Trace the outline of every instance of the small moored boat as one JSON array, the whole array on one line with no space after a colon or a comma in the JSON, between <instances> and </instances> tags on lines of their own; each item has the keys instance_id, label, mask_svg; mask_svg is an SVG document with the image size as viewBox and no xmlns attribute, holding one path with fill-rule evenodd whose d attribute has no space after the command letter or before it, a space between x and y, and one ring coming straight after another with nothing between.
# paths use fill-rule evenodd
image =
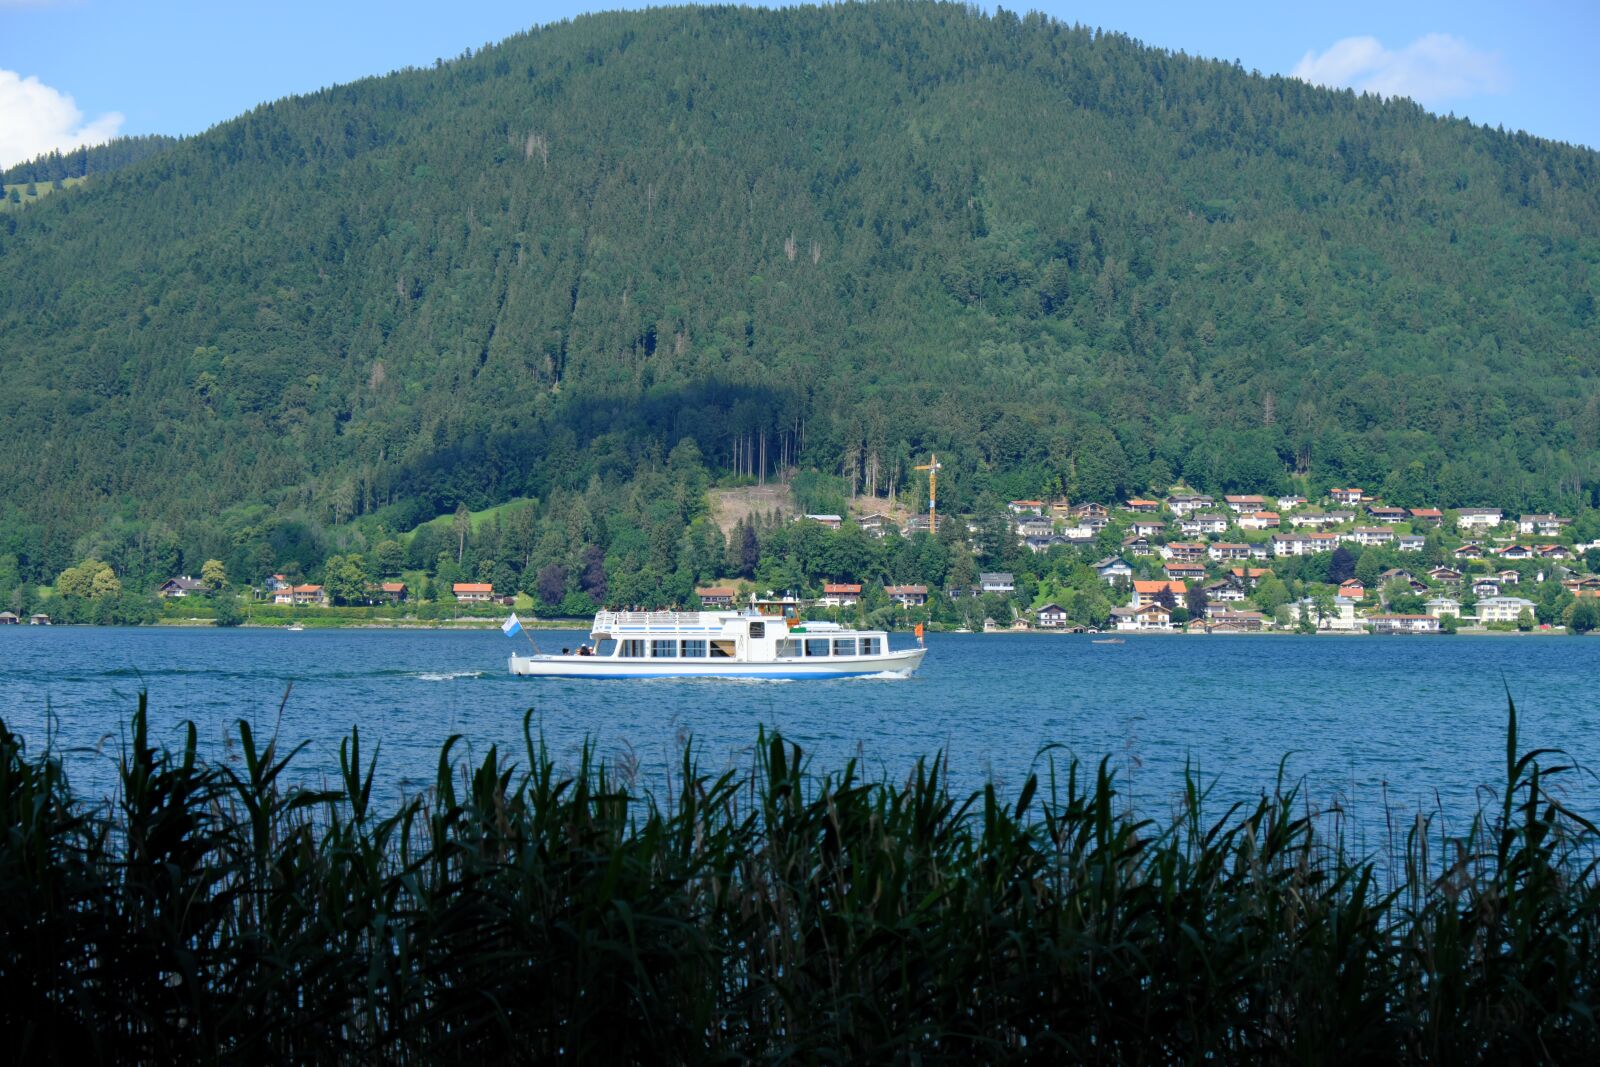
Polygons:
<instances>
[{"instance_id":1,"label":"small moored boat","mask_svg":"<svg viewBox=\"0 0 1600 1067\"><path fill-rule=\"evenodd\" d=\"M885 631L858 631L827 622L802 622L752 611L649 612L600 612L594 618L589 643L574 653L511 655L508 668L513 675L607 679L683 677L780 679L839 678L889 673L909 676L925 656L925 647L892 651Z\"/></svg>"}]
</instances>

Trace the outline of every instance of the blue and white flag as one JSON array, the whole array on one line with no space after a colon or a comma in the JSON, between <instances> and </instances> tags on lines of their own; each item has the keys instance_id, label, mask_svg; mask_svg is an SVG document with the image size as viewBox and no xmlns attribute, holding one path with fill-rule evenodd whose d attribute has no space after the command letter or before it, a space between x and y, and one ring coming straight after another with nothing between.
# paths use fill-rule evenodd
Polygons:
<instances>
[{"instance_id":1,"label":"blue and white flag","mask_svg":"<svg viewBox=\"0 0 1600 1067\"><path fill-rule=\"evenodd\" d=\"M501 628L504 634L509 637L514 636L521 632L522 626L514 612L503 623Z\"/></svg>"}]
</instances>

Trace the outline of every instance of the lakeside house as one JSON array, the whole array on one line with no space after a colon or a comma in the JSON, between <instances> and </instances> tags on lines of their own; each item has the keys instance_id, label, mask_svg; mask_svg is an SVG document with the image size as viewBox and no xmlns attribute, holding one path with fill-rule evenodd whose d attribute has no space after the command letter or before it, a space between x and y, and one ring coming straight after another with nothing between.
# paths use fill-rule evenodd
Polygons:
<instances>
[{"instance_id":1,"label":"lakeside house","mask_svg":"<svg viewBox=\"0 0 1600 1067\"><path fill-rule=\"evenodd\" d=\"M1053 521L1048 518L1030 515L1019 518L1015 523L1015 530L1021 540L1033 537L1049 537L1054 531Z\"/></svg>"},{"instance_id":2,"label":"lakeside house","mask_svg":"<svg viewBox=\"0 0 1600 1067\"><path fill-rule=\"evenodd\" d=\"M295 606L326 606L329 602L322 584L304 584L294 586L290 590L291 603ZM274 602L278 602L275 595Z\"/></svg>"},{"instance_id":3,"label":"lakeside house","mask_svg":"<svg viewBox=\"0 0 1600 1067\"><path fill-rule=\"evenodd\" d=\"M1395 545L1398 551L1407 552L1423 552L1426 546L1426 539L1424 535L1410 534L1396 536Z\"/></svg>"},{"instance_id":4,"label":"lakeside house","mask_svg":"<svg viewBox=\"0 0 1600 1067\"><path fill-rule=\"evenodd\" d=\"M1141 607L1119 607L1111 610L1110 616L1117 631L1170 631L1172 628L1170 612L1159 604L1152 603Z\"/></svg>"},{"instance_id":5,"label":"lakeside house","mask_svg":"<svg viewBox=\"0 0 1600 1067\"><path fill-rule=\"evenodd\" d=\"M892 585L885 588L885 592L891 601L903 607L919 607L926 604L928 595L928 586L917 584L915 585Z\"/></svg>"},{"instance_id":6,"label":"lakeside house","mask_svg":"<svg viewBox=\"0 0 1600 1067\"><path fill-rule=\"evenodd\" d=\"M1009 594L1015 591L1014 576L1011 572L984 572L979 574L979 584L978 588L981 593L988 593Z\"/></svg>"},{"instance_id":7,"label":"lakeside house","mask_svg":"<svg viewBox=\"0 0 1600 1067\"><path fill-rule=\"evenodd\" d=\"M1207 556L1214 561L1226 561L1245 560L1250 559L1252 546L1246 543L1213 542L1207 549Z\"/></svg>"},{"instance_id":8,"label":"lakeside house","mask_svg":"<svg viewBox=\"0 0 1600 1067\"><path fill-rule=\"evenodd\" d=\"M1441 631L1439 619L1435 615L1423 614L1382 614L1371 616L1368 620L1369 629L1374 634L1414 634L1437 633Z\"/></svg>"},{"instance_id":9,"label":"lakeside house","mask_svg":"<svg viewBox=\"0 0 1600 1067\"><path fill-rule=\"evenodd\" d=\"M1312 533L1301 535L1273 535L1271 539L1272 554L1276 557L1311 555L1332 550L1338 546L1339 535L1331 533Z\"/></svg>"},{"instance_id":10,"label":"lakeside house","mask_svg":"<svg viewBox=\"0 0 1600 1067\"><path fill-rule=\"evenodd\" d=\"M1171 542L1161 548L1160 553L1165 559L1182 562L1193 562L1204 558L1207 551L1207 545L1203 542Z\"/></svg>"},{"instance_id":11,"label":"lakeside house","mask_svg":"<svg viewBox=\"0 0 1600 1067\"><path fill-rule=\"evenodd\" d=\"M1208 604L1236 602L1246 599L1244 591L1225 579L1218 579L1207 583L1203 586Z\"/></svg>"},{"instance_id":12,"label":"lakeside house","mask_svg":"<svg viewBox=\"0 0 1600 1067\"><path fill-rule=\"evenodd\" d=\"M1149 538L1143 535L1133 535L1124 539L1121 546L1125 552L1135 555L1151 555L1156 553Z\"/></svg>"},{"instance_id":13,"label":"lakeside house","mask_svg":"<svg viewBox=\"0 0 1600 1067\"><path fill-rule=\"evenodd\" d=\"M1158 520L1149 520L1135 519L1128 527L1130 534L1134 536L1147 537L1156 537L1162 535L1166 529L1166 524Z\"/></svg>"},{"instance_id":14,"label":"lakeside house","mask_svg":"<svg viewBox=\"0 0 1600 1067\"><path fill-rule=\"evenodd\" d=\"M1267 623L1266 617L1259 612L1247 611L1219 610L1214 612L1208 610L1206 624L1208 632L1227 633L1233 632L1246 633L1262 632L1266 627Z\"/></svg>"},{"instance_id":15,"label":"lakeside house","mask_svg":"<svg viewBox=\"0 0 1600 1067\"><path fill-rule=\"evenodd\" d=\"M8 610L6 611L0 611L0 625L17 625L21 622L19 616L15 613Z\"/></svg>"},{"instance_id":16,"label":"lakeside house","mask_svg":"<svg viewBox=\"0 0 1600 1067\"><path fill-rule=\"evenodd\" d=\"M1346 505L1360 505L1364 498L1363 490L1359 488L1332 488L1329 494L1332 500L1336 503Z\"/></svg>"},{"instance_id":17,"label":"lakeside house","mask_svg":"<svg viewBox=\"0 0 1600 1067\"><path fill-rule=\"evenodd\" d=\"M1278 512L1270 511L1258 511L1243 515L1239 521L1240 528L1245 530L1260 531L1279 528L1281 524L1281 517Z\"/></svg>"},{"instance_id":18,"label":"lakeside house","mask_svg":"<svg viewBox=\"0 0 1600 1067\"><path fill-rule=\"evenodd\" d=\"M1441 510L1436 508L1413 508L1409 510L1410 520L1413 525L1424 525L1436 527L1441 525L1443 520L1443 514Z\"/></svg>"},{"instance_id":19,"label":"lakeside house","mask_svg":"<svg viewBox=\"0 0 1600 1067\"><path fill-rule=\"evenodd\" d=\"M1154 603L1163 590L1170 591L1176 602L1183 602L1187 594L1187 585L1182 581L1164 580L1137 580L1132 583L1131 599L1128 607L1138 609Z\"/></svg>"},{"instance_id":20,"label":"lakeside house","mask_svg":"<svg viewBox=\"0 0 1600 1067\"><path fill-rule=\"evenodd\" d=\"M1186 535L1215 535L1225 533L1230 522L1227 516L1221 514L1205 512L1194 512L1179 520L1179 528Z\"/></svg>"},{"instance_id":21,"label":"lakeside house","mask_svg":"<svg viewBox=\"0 0 1600 1067\"><path fill-rule=\"evenodd\" d=\"M1154 514L1160 511L1161 501L1142 498L1133 498L1125 502L1124 509L1137 514Z\"/></svg>"},{"instance_id":22,"label":"lakeside house","mask_svg":"<svg viewBox=\"0 0 1600 1067\"><path fill-rule=\"evenodd\" d=\"M1011 512L1018 515L1042 515L1045 505L1043 500L1011 500L1007 506Z\"/></svg>"},{"instance_id":23,"label":"lakeside house","mask_svg":"<svg viewBox=\"0 0 1600 1067\"><path fill-rule=\"evenodd\" d=\"M49 626L52 624L49 615L42 613L37 613L29 616L29 625L38 626Z\"/></svg>"},{"instance_id":24,"label":"lakeside house","mask_svg":"<svg viewBox=\"0 0 1600 1067\"><path fill-rule=\"evenodd\" d=\"M1431 569L1428 573L1429 578L1438 583L1448 585L1459 584L1463 577L1461 572L1453 568L1441 566Z\"/></svg>"},{"instance_id":25,"label":"lakeside house","mask_svg":"<svg viewBox=\"0 0 1600 1067\"><path fill-rule=\"evenodd\" d=\"M407 599L407 588L405 582L382 582L379 586L379 592L382 599L391 604L399 604Z\"/></svg>"},{"instance_id":26,"label":"lakeside house","mask_svg":"<svg viewBox=\"0 0 1600 1067\"><path fill-rule=\"evenodd\" d=\"M1292 528L1309 527L1315 529L1322 529L1346 524L1355 521L1355 513L1350 511L1333 511L1323 512L1317 511L1289 515L1289 523Z\"/></svg>"},{"instance_id":27,"label":"lakeside house","mask_svg":"<svg viewBox=\"0 0 1600 1067\"><path fill-rule=\"evenodd\" d=\"M169 579L160 586L157 592L159 596L170 599L183 598L193 595L202 595L209 590L204 582L186 575Z\"/></svg>"},{"instance_id":28,"label":"lakeside house","mask_svg":"<svg viewBox=\"0 0 1600 1067\"><path fill-rule=\"evenodd\" d=\"M1062 628L1066 625L1068 617L1066 611L1052 601L1040 607L1036 613L1036 624L1042 629Z\"/></svg>"},{"instance_id":29,"label":"lakeside house","mask_svg":"<svg viewBox=\"0 0 1600 1067\"><path fill-rule=\"evenodd\" d=\"M889 517L879 513L873 513L861 517L855 520L858 527L875 538L881 538L887 535L895 527L893 522Z\"/></svg>"},{"instance_id":30,"label":"lakeside house","mask_svg":"<svg viewBox=\"0 0 1600 1067\"><path fill-rule=\"evenodd\" d=\"M1276 503L1280 511L1289 511L1306 506L1309 502L1305 496L1292 495L1278 497Z\"/></svg>"},{"instance_id":31,"label":"lakeside house","mask_svg":"<svg viewBox=\"0 0 1600 1067\"><path fill-rule=\"evenodd\" d=\"M1365 587L1359 579L1351 578L1341 583L1338 588L1338 595L1354 600L1362 600L1366 594Z\"/></svg>"},{"instance_id":32,"label":"lakeside house","mask_svg":"<svg viewBox=\"0 0 1600 1067\"><path fill-rule=\"evenodd\" d=\"M1366 510L1369 516L1381 523L1386 524L1407 521L1408 513L1405 508L1374 504L1368 506Z\"/></svg>"},{"instance_id":33,"label":"lakeside house","mask_svg":"<svg viewBox=\"0 0 1600 1067\"><path fill-rule=\"evenodd\" d=\"M823 588L823 596L817 601L817 605L823 607L837 608L853 606L860 602L862 589L862 585L858 583L824 583Z\"/></svg>"},{"instance_id":34,"label":"lakeside house","mask_svg":"<svg viewBox=\"0 0 1600 1067\"><path fill-rule=\"evenodd\" d=\"M1573 520L1551 514L1521 515L1518 522L1519 533L1550 537L1559 537Z\"/></svg>"},{"instance_id":35,"label":"lakeside house","mask_svg":"<svg viewBox=\"0 0 1600 1067\"><path fill-rule=\"evenodd\" d=\"M1229 509L1237 513L1242 514L1259 512L1267 508L1268 502L1264 496L1256 495L1225 495L1224 502Z\"/></svg>"},{"instance_id":36,"label":"lakeside house","mask_svg":"<svg viewBox=\"0 0 1600 1067\"><path fill-rule=\"evenodd\" d=\"M1271 573L1270 569L1266 568L1236 567L1230 568L1226 579L1229 583L1244 591L1248 591L1252 589L1265 577Z\"/></svg>"},{"instance_id":37,"label":"lakeside house","mask_svg":"<svg viewBox=\"0 0 1600 1067\"><path fill-rule=\"evenodd\" d=\"M733 587L714 586L695 588L695 594L699 599L702 610L724 610L732 607L738 591Z\"/></svg>"},{"instance_id":38,"label":"lakeside house","mask_svg":"<svg viewBox=\"0 0 1600 1067\"><path fill-rule=\"evenodd\" d=\"M1535 602L1524 598L1508 596L1491 596L1478 601L1476 609L1477 617L1480 623L1516 623L1524 610L1533 615L1536 608Z\"/></svg>"},{"instance_id":39,"label":"lakeside house","mask_svg":"<svg viewBox=\"0 0 1600 1067\"><path fill-rule=\"evenodd\" d=\"M452 592L458 602L475 603L488 603L494 599L494 591L492 583L478 583L458 582L452 584Z\"/></svg>"},{"instance_id":40,"label":"lakeside house","mask_svg":"<svg viewBox=\"0 0 1600 1067\"><path fill-rule=\"evenodd\" d=\"M1454 616L1459 619L1462 613L1460 601L1455 598L1441 595L1428 599L1424 606L1427 613L1436 617L1442 617L1446 615Z\"/></svg>"},{"instance_id":41,"label":"lakeside house","mask_svg":"<svg viewBox=\"0 0 1600 1067\"><path fill-rule=\"evenodd\" d=\"M1496 508L1462 508L1456 510L1456 524L1459 529L1491 529L1500 525L1503 520L1503 510Z\"/></svg>"},{"instance_id":42,"label":"lakeside house","mask_svg":"<svg viewBox=\"0 0 1600 1067\"><path fill-rule=\"evenodd\" d=\"M1199 562L1191 562L1169 561L1165 566L1164 571L1169 580L1173 580L1181 582L1203 581L1206 574L1206 568L1204 564Z\"/></svg>"},{"instance_id":43,"label":"lakeside house","mask_svg":"<svg viewBox=\"0 0 1600 1067\"><path fill-rule=\"evenodd\" d=\"M1113 583L1119 579L1130 579L1134 573L1132 568L1121 556L1110 556L1104 558L1093 565L1098 575L1106 582Z\"/></svg>"},{"instance_id":44,"label":"lakeside house","mask_svg":"<svg viewBox=\"0 0 1600 1067\"><path fill-rule=\"evenodd\" d=\"M1340 536L1340 540L1365 547L1391 543L1395 538L1395 532L1392 527L1383 526L1379 527L1356 527L1350 532Z\"/></svg>"},{"instance_id":45,"label":"lakeside house","mask_svg":"<svg viewBox=\"0 0 1600 1067\"><path fill-rule=\"evenodd\" d=\"M1477 597L1491 597L1498 596L1502 590L1498 579L1486 577L1474 581L1471 587L1473 595Z\"/></svg>"},{"instance_id":46,"label":"lakeside house","mask_svg":"<svg viewBox=\"0 0 1600 1067\"><path fill-rule=\"evenodd\" d=\"M816 522L831 530L837 530L841 528L843 521L843 517L837 514L825 513L807 513L802 516L803 519Z\"/></svg>"},{"instance_id":47,"label":"lakeside house","mask_svg":"<svg viewBox=\"0 0 1600 1067\"><path fill-rule=\"evenodd\" d=\"M1208 495L1185 492L1170 493L1166 500L1166 504L1168 508L1174 515L1179 517L1209 508L1214 505L1214 498Z\"/></svg>"}]
</instances>

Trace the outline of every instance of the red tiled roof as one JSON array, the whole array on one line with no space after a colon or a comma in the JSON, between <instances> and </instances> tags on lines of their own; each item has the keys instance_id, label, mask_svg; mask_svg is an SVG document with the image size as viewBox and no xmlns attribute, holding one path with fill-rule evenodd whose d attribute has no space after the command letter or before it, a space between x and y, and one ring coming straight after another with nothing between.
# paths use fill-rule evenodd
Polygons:
<instances>
[{"instance_id":1,"label":"red tiled roof","mask_svg":"<svg viewBox=\"0 0 1600 1067\"><path fill-rule=\"evenodd\" d=\"M452 588L454 593L458 594L463 593L493 593L493 583L454 583Z\"/></svg>"},{"instance_id":2,"label":"red tiled roof","mask_svg":"<svg viewBox=\"0 0 1600 1067\"><path fill-rule=\"evenodd\" d=\"M1137 580L1133 584L1136 593L1158 594L1162 589L1170 589L1175 595L1184 595L1188 591L1183 581Z\"/></svg>"}]
</instances>

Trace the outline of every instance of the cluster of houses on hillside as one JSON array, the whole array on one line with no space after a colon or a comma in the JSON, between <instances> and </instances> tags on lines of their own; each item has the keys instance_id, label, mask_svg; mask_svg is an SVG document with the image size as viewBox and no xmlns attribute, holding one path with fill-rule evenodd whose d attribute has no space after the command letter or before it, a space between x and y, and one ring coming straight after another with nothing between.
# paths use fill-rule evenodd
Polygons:
<instances>
[{"instance_id":1,"label":"cluster of houses on hillside","mask_svg":"<svg viewBox=\"0 0 1600 1067\"><path fill-rule=\"evenodd\" d=\"M1033 552L1099 543L1108 525L1119 531L1120 552L1093 563L1097 575L1127 600L1112 611L1109 626L1128 631L1172 630L1193 607L1199 616L1187 622L1214 631L1254 632L1279 626L1382 633L1432 633L1446 627L1446 618L1488 625L1526 621L1537 602L1517 594L1519 582L1559 581L1575 597L1600 597L1600 579L1574 569L1585 551L1600 544L1572 544L1572 518L1551 514L1508 515L1503 509L1388 506L1356 487L1341 487L1315 503L1302 496L1212 495L1177 489L1161 497L1135 497L1113 507L1100 503L1018 499L1008 502L1016 542ZM1349 549L1383 548L1420 555L1436 548L1428 558L1454 564L1423 568L1389 567L1371 589L1352 578L1332 592L1288 604L1272 617L1256 609L1250 597L1275 560ZM826 584L814 606L845 609L861 601L862 585L843 582ZM1015 588L1011 574L983 574L975 588L944 590L950 598L993 592L1008 594ZM1048 629L1068 627L1068 611L1046 602L1016 625ZM891 601L909 606L925 604L929 591L923 586L888 586ZM1408 607L1422 598L1424 611L1388 611L1390 593L1409 590ZM733 589L699 589L706 607L732 604ZM856 519L860 527L880 536L894 527L882 514ZM907 534L929 529L926 515L901 526ZM838 529L844 520L838 515L805 516Z\"/></svg>"}]
</instances>

